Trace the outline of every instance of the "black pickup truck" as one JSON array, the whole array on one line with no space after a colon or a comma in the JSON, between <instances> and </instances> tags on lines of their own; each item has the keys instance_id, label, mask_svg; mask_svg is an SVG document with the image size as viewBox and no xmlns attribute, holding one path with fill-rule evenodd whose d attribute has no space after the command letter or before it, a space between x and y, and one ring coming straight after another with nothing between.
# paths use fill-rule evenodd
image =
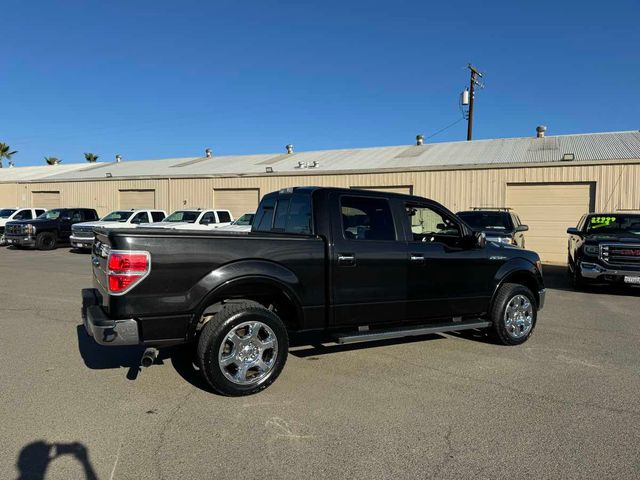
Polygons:
<instances>
[{"instance_id":1,"label":"black pickup truck","mask_svg":"<svg viewBox=\"0 0 640 480\"><path fill-rule=\"evenodd\" d=\"M145 366L153 363L158 347L193 342L202 374L215 390L228 396L255 393L272 383L282 370L288 353L288 331L324 330L341 343L472 329L489 329L503 344L516 345L528 340L546 297L538 254L511 246L488 243L442 205L420 197L370 191L330 188L302 187L271 193L262 198L249 233L138 229L98 232L92 254L94 289L84 290L85 328L102 345L147 345L142 361Z\"/></svg>"},{"instance_id":2,"label":"black pickup truck","mask_svg":"<svg viewBox=\"0 0 640 480\"><path fill-rule=\"evenodd\" d=\"M51 250L62 244L68 244L72 229L72 225L82 222L98 220L97 210L85 208L54 208L31 220L16 221L7 223L5 230L5 239L7 244L19 247L34 247L39 250Z\"/></svg>"},{"instance_id":3,"label":"black pickup truck","mask_svg":"<svg viewBox=\"0 0 640 480\"><path fill-rule=\"evenodd\" d=\"M568 229L568 274L575 288L580 288L590 283L600 283L640 285L640 214L618 213L595 213L583 215L577 226Z\"/></svg>"}]
</instances>

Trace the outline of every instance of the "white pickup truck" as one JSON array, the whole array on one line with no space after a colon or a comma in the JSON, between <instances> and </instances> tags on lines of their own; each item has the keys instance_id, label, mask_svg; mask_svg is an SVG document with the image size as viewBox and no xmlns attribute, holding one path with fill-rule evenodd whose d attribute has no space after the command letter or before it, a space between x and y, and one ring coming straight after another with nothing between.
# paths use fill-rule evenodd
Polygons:
<instances>
[{"instance_id":1,"label":"white pickup truck","mask_svg":"<svg viewBox=\"0 0 640 480\"><path fill-rule=\"evenodd\" d=\"M79 223L72 226L72 233L70 237L71 248L82 249L91 248L94 238L94 228L98 227L113 228L133 228L141 224L147 224L158 223L165 219L167 213L162 210L132 210L118 210L114 211L97 221Z\"/></svg>"},{"instance_id":2,"label":"white pickup truck","mask_svg":"<svg viewBox=\"0 0 640 480\"><path fill-rule=\"evenodd\" d=\"M22 220L31 220L46 212L46 209L42 208L29 208L7 207L0 207L0 245L5 245L6 241L4 237L5 226L8 222Z\"/></svg>"},{"instance_id":3,"label":"white pickup truck","mask_svg":"<svg viewBox=\"0 0 640 480\"><path fill-rule=\"evenodd\" d=\"M153 225L144 225L144 227L163 228L186 230L210 230L229 226L233 220L233 216L229 210L211 209L212 210L194 209L182 209L174 212L163 220L163 221Z\"/></svg>"}]
</instances>

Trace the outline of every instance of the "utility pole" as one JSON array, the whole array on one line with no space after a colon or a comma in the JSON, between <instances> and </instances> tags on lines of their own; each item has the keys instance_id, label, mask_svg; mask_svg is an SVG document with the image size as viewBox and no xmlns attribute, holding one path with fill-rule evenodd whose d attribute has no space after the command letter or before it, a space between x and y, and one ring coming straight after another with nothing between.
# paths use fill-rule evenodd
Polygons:
<instances>
[{"instance_id":1,"label":"utility pole","mask_svg":"<svg viewBox=\"0 0 640 480\"><path fill-rule=\"evenodd\" d=\"M474 101L475 93L474 95L476 85L480 86L482 89L483 85L478 81L478 78L482 78L483 74L470 64L468 64L467 67L470 71L469 103L468 115L468 119L467 142L472 140L473 123Z\"/></svg>"}]
</instances>

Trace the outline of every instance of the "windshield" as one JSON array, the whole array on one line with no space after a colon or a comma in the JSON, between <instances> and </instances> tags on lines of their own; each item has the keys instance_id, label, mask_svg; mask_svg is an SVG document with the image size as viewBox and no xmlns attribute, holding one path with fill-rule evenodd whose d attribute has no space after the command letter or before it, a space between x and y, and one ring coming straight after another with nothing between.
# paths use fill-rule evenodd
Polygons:
<instances>
[{"instance_id":1,"label":"windshield","mask_svg":"<svg viewBox=\"0 0 640 480\"><path fill-rule=\"evenodd\" d=\"M130 218L133 212L129 211L113 211L101 219L101 221L108 222L120 222L124 223Z\"/></svg>"},{"instance_id":2,"label":"windshield","mask_svg":"<svg viewBox=\"0 0 640 480\"><path fill-rule=\"evenodd\" d=\"M200 214L202 212L184 211L176 211L164 219L163 222L179 222L194 223Z\"/></svg>"},{"instance_id":3,"label":"windshield","mask_svg":"<svg viewBox=\"0 0 640 480\"><path fill-rule=\"evenodd\" d=\"M254 217L254 214L245 214L233 222L231 223L234 225L251 225Z\"/></svg>"},{"instance_id":4,"label":"windshield","mask_svg":"<svg viewBox=\"0 0 640 480\"><path fill-rule=\"evenodd\" d=\"M16 210L14 209L0 209L0 218L9 218L12 214L16 212Z\"/></svg>"},{"instance_id":5,"label":"windshield","mask_svg":"<svg viewBox=\"0 0 640 480\"><path fill-rule=\"evenodd\" d=\"M42 214L38 217L36 218L42 219L53 220L57 220L63 212L63 210L59 209L52 209Z\"/></svg>"},{"instance_id":6,"label":"windshield","mask_svg":"<svg viewBox=\"0 0 640 480\"><path fill-rule=\"evenodd\" d=\"M637 235L640 235L640 215L619 215L615 214L609 216L605 215L591 216L587 218L586 229L587 233L617 234L621 233Z\"/></svg>"},{"instance_id":7,"label":"windshield","mask_svg":"<svg viewBox=\"0 0 640 480\"><path fill-rule=\"evenodd\" d=\"M468 225L474 229L484 229L505 230L513 228L509 213L503 212L471 211L473 212L459 212L458 216L464 220Z\"/></svg>"}]
</instances>

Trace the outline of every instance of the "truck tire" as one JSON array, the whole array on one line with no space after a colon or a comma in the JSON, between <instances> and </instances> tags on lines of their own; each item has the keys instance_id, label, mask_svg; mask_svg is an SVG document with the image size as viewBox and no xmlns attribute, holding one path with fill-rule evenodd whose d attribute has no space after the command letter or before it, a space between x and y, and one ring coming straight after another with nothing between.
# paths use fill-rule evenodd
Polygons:
<instances>
[{"instance_id":1,"label":"truck tire","mask_svg":"<svg viewBox=\"0 0 640 480\"><path fill-rule=\"evenodd\" d=\"M230 396L240 396L254 394L266 388L276 380L284 367L288 353L288 335L284 324L275 313L252 301L226 304L222 310L206 323L200 335L197 346L197 360L201 371L205 379L217 393Z\"/></svg>"},{"instance_id":2,"label":"truck tire","mask_svg":"<svg viewBox=\"0 0 640 480\"><path fill-rule=\"evenodd\" d=\"M37 233L36 240L36 248L39 250L52 250L56 248L57 244L57 239L54 233L48 232Z\"/></svg>"},{"instance_id":3,"label":"truck tire","mask_svg":"<svg viewBox=\"0 0 640 480\"><path fill-rule=\"evenodd\" d=\"M521 284L505 283L500 287L492 307L491 316L493 332L496 338L504 345L519 345L525 342L532 334L536 324L537 316L537 303L533 294L530 289Z\"/></svg>"}]
</instances>

